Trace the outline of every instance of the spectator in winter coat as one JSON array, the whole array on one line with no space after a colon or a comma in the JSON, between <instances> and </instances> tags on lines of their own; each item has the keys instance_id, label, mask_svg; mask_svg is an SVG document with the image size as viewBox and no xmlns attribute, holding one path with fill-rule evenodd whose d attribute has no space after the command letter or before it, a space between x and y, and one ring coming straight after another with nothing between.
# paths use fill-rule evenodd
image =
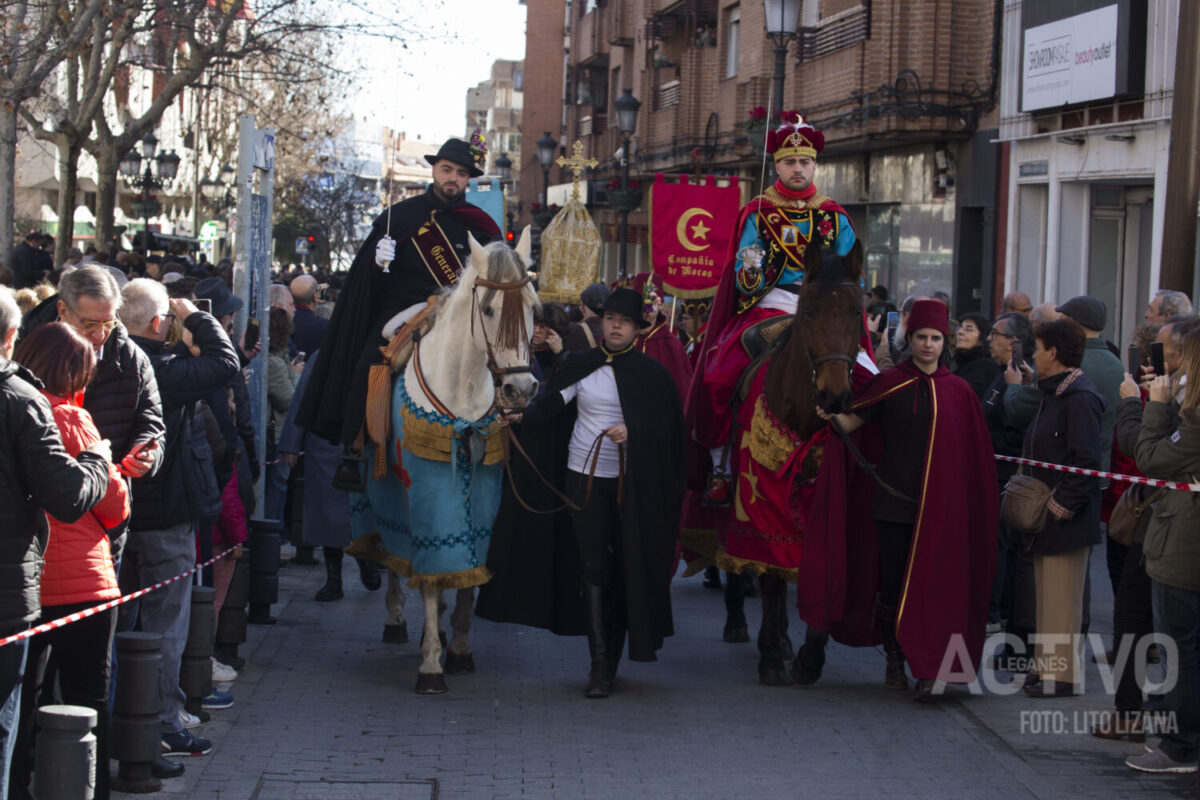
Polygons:
<instances>
[{"instance_id":1,"label":"spectator in winter coat","mask_svg":"<svg viewBox=\"0 0 1200 800\"><path fill-rule=\"evenodd\" d=\"M106 441L94 443L74 458L67 453L47 400L40 394L41 382L23 367L11 360L21 316L10 290L0 286L0 638L25 630L39 615L41 558L47 544L49 530L46 512L63 522L75 522L102 499L108 487L111 453ZM0 648L0 799L7 795L28 639Z\"/></svg>"},{"instance_id":2,"label":"spectator in winter coat","mask_svg":"<svg viewBox=\"0 0 1200 800\"><path fill-rule=\"evenodd\" d=\"M972 312L963 316L956 332L955 366L954 373L965 380L982 400L989 388L1000 374L1002 370L992 357L989 349L990 321L981 314Z\"/></svg>"},{"instance_id":3,"label":"spectator in winter coat","mask_svg":"<svg viewBox=\"0 0 1200 800\"><path fill-rule=\"evenodd\" d=\"M15 796L23 796L33 755L35 708L48 655L55 653L61 702L96 710L97 765L95 795L100 800L109 797L109 771L99 767L108 763L108 709L110 665L117 610L111 609L35 637L30 644L22 697L19 752L14 767ZM65 522L50 516L50 538L45 551L41 584L42 622L57 619L120 596L107 532L120 526L129 516L129 497L124 480L115 467L111 467L105 497L75 522ZM68 453L73 457L102 440L89 414L77 404L95 369L95 356L90 344L64 323L50 323L35 330L16 347L15 357L39 379Z\"/></svg>"},{"instance_id":4,"label":"spectator in winter coat","mask_svg":"<svg viewBox=\"0 0 1200 800\"><path fill-rule=\"evenodd\" d=\"M228 384L239 372L237 353L216 319L182 299L168 300L165 287L149 279L136 279L126 286L121 314L134 342L149 356L162 397L166 426L163 466L158 475L135 481L129 552L121 565L120 580L125 592L145 587L187 570L195 564L194 524L206 513L199 505L214 494L215 475L197 468L194 446L195 406L199 400ZM138 612L142 629L163 635L160 681L160 718L165 756L204 754L212 745L188 733L179 715L185 698L179 688L179 668L188 625L190 582L177 581L142 598ZM166 345L169 312L183 320L183 341L174 347ZM201 355L193 357L186 348L193 344Z\"/></svg>"},{"instance_id":5,"label":"spectator in winter coat","mask_svg":"<svg viewBox=\"0 0 1200 800\"><path fill-rule=\"evenodd\" d=\"M1197 623L1200 618L1200 541L1195 534L1200 527L1200 494L1170 489L1153 506L1153 516L1147 528L1143 549L1146 572L1150 576L1155 630L1174 643L1177 654L1177 678L1166 697L1166 709L1174 714L1175 727L1164 732L1158 749L1126 758L1126 766L1139 771L1159 773L1186 773L1195 771L1200 729L1200 640L1197 635ZM1200 378L1200 332L1186 334L1181 346L1181 371L1186 380L1177 427L1172 421L1170 405L1181 385L1178 376L1157 376L1151 384L1136 448L1137 465L1148 477L1191 483L1200 472Z\"/></svg>"},{"instance_id":6,"label":"spectator in winter coat","mask_svg":"<svg viewBox=\"0 0 1200 800\"><path fill-rule=\"evenodd\" d=\"M1070 635L1070 644L1053 645L1045 639L1035 650L1034 681L1026 682L1025 692L1034 698L1073 695L1082 677L1082 639L1078 636L1083 620L1084 586L1089 549L1101 540L1099 519L1100 489L1098 478L1032 467L1030 474L1053 489L1044 528L1027 545L1034 558L1037 628L1038 635ZM1036 328L1035 366L1042 402L1026 435L1023 454L1025 458L1094 470L1100 468L1102 450L1108 447L1100 432L1104 400L1095 384L1080 369L1086 346L1085 330L1071 319L1061 319Z\"/></svg>"}]
</instances>

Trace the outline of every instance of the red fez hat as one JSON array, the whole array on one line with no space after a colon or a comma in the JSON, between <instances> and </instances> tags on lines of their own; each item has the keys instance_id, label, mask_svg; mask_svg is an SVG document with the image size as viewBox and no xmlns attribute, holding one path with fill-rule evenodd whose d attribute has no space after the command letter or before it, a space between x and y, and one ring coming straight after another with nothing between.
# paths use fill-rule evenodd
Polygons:
<instances>
[{"instance_id":1,"label":"red fez hat","mask_svg":"<svg viewBox=\"0 0 1200 800\"><path fill-rule=\"evenodd\" d=\"M795 123L785 123L768 134L766 146L767 152L772 154L776 162L791 156L807 156L814 159L824 148L824 137L822 133L804 121L803 117L797 116Z\"/></svg>"},{"instance_id":2,"label":"red fez hat","mask_svg":"<svg viewBox=\"0 0 1200 800\"><path fill-rule=\"evenodd\" d=\"M930 328L940 331L945 337L949 336L948 311L945 305L937 300L918 300L913 305L906 326L907 332L911 333L923 328Z\"/></svg>"}]
</instances>

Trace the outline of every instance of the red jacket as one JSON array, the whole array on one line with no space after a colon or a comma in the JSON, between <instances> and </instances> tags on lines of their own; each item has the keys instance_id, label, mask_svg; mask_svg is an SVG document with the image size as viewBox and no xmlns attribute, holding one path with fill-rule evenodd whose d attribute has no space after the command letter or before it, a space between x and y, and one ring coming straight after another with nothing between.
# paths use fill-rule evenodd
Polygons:
<instances>
[{"instance_id":1,"label":"red jacket","mask_svg":"<svg viewBox=\"0 0 1200 800\"><path fill-rule=\"evenodd\" d=\"M74 523L64 523L49 515L50 535L44 558L44 567L41 582L41 602L44 607L115 599L121 595L115 572L107 530L115 527L128 518L130 509L127 487L115 466L111 466L107 491L103 499ZM101 438L90 414L70 400L43 392L49 402L67 452L73 457Z\"/></svg>"}]
</instances>

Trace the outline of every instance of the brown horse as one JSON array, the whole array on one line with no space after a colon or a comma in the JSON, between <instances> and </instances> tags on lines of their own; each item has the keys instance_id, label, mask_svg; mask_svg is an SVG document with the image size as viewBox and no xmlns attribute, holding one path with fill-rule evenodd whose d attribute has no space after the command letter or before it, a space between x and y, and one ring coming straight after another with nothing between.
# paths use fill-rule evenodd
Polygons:
<instances>
[{"instance_id":1,"label":"brown horse","mask_svg":"<svg viewBox=\"0 0 1200 800\"><path fill-rule=\"evenodd\" d=\"M764 400L774 417L806 442L826 424L817 413L817 407L830 414L848 409L851 399L851 376L863 334L861 280L863 272L862 246L857 241L846 256L821 251L817 243L809 244L805 256L805 278L800 285L797 310L789 325L767 350L763 388ZM793 683L785 663L794 656L787 634L786 581L778 575L768 572L759 575L764 617L758 638L760 682L769 685L785 685ZM740 580L729 580L726 586L727 621L725 632L726 641L747 641L743 591ZM796 466L793 481L814 478L819 455ZM756 360L748 370L763 369L761 360Z\"/></svg>"}]
</instances>

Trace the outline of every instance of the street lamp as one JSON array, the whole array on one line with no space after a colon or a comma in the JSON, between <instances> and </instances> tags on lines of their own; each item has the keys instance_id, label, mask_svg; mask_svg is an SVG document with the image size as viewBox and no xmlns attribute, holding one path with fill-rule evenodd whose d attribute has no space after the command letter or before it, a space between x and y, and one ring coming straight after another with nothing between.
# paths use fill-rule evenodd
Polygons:
<instances>
[{"instance_id":1,"label":"street lamp","mask_svg":"<svg viewBox=\"0 0 1200 800\"><path fill-rule=\"evenodd\" d=\"M619 129L623 137L622 154L622 178L621 189L628 197L629 187L629 165L631 158L631 137L636 128L641 102L634 97L630 88L624 88L621 96L615 102ZM627 276L627 233L629 208L627 204L620 208L619 239L619 277L623 279Z\"/></svg>"},{"instance_id":2,"label":"street lamp","mask_svg":"<svg viewBox=\"0 0 1200 800\"><path fill-rule=\"evenodd\" d=\"M122 179L126 186L139 192L131 203L131 209L135 217L141 217L144 222L143 243L147 256L150 248L149 218L160 213L163 206L152 193L167 186L175 179L181 158L173 152L158 152L158 139L149 130L141 141L141 153L131 149L122 159L119 166Z\"/></svg>"},{"instance_id":3,"label":"street lamp","mask_svg":"<svg viewBox=\"0 0 1200 800\"><path fill-rule=\"evenodd\" d=\"M507 182L511 179L512 165L512 160L508 157L506 153L503 153L496 159L495 164L501 184Z\"/></svg>"},{"instance_id":4,"label":"street lamp","mask_svg":"<svg viewBox=\"0 0 1200 800\"><path fill-rule=\"evenodd\" d=\"M543 206L548 206L548 179L549 169L553 161L557 147L557 142L551 135L550 131L545 131L543 136L536 142L538 158L542 168L544 181L544 187L542 199Z\"/></svg>"},{"instance_id":5,"label":"street lamp","mask_svg":"<svg viewBox=\"0 0 1200 800\"><path fill-rule=\"evenodd\" d=\"M796 37L801 7L801 0L763 0L767 36L775 42L775 61L773 83L773 102L774 112L777 116L782 112L784 79L786 67L786 60L789 44ZM773 120L768 120L768 126L773 125Z\"/></svg>"}]
</instances>

